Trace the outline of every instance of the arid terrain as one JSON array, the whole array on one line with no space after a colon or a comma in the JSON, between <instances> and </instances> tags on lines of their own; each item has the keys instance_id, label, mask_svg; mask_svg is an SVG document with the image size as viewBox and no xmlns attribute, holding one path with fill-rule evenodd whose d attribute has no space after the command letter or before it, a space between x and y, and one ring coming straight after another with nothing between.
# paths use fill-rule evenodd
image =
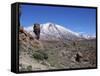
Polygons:
<instances>
[{"instance_id":1,"label":"arid terrain","mask_svg":"<svg viewBox=\"0 0 100 76\"><path fill-rule=\"evenodd\" d=\"M81 68L96 67L96 41L95 39L91 39L87 40L88 39L73 41L69 41L69 42L57 40L58 41L54 40L38 40L29 33L25 31L22 27L20 27L19 34L19 71L30 71L41 70L58 69L66 69L77 68Z\"/></svg>"}]
</instances>

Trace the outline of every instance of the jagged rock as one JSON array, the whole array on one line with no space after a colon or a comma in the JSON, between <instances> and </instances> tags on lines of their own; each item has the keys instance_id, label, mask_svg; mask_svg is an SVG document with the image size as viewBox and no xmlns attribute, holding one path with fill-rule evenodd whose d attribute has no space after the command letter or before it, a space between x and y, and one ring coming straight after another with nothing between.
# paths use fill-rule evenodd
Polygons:
<instances>
[{"instance_id":1,"label":"jagged rock","mask_svg":"<svg viewBox=\"0 0 100 76\"><path fill-rule=\"evenodd\" d=\"M28 33L28 36L30 40L34 40L33 36L32 35Z\"/></svg>"},{"instance_id":2,"label":"jagged rock","mask_svg":"<svg viewBox=\"0 0 100 76\"><path fill-rule=\"evenodd\" d=\"M75 60L78 62L80 62L81 58L83 57L82 54L83 53L78 52L76 55Z\"/></svg>"},{"instance_id":3,"label":"jagged rock","mask_svg":"<svg viewBox=\"0 0 100 76\"><path fill-rule=\"evenodd\" d=\"M19 32L24 33L24 28L21 26L20 25Z\"/></svg>"},{"instance_id":4,"label":"jagged rock","mask_svg":"<svg viewBox=\"0 0 100 76\"><path fill-rule=\"evenodd\" d=\"M35 23L33 28L34 30L35 36L36 34L36 39L39 40L40 36L40 24L36 23Z\"/></svg>"},{"instance_id":5,"label":"jagged rock","mask_svg":"<svg viewBox=\"0 0 100 76\"><path fill-rule=\"evenodd\" d=\"M41 61L40 63L47 66L51 66L50 65L47 61Z\"/></svg>"}]
</instances>

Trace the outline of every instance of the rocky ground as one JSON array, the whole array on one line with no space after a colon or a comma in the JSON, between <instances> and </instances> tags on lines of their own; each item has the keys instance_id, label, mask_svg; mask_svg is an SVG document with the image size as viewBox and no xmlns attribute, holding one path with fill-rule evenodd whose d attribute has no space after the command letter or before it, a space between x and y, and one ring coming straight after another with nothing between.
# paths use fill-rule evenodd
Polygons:
<instances>
[{"instance_id":1,"label":"rocky ground","mask_svg":"<svg viewBox=\"0 0 100 76\"><path fill-rule=\"evenodd\" d=\"M81 40L76 42L70 41L69 43L64 41L64 43L61 41L52 41L48 40L50 41L36 40L32 35L27 32L21 27L19 31L19 70L22 71L28 71L41 70L58 69L66 69L77 68L81 68L96 67L96 41L95 39L89 40Z\"/></svg>"}]
</instances>

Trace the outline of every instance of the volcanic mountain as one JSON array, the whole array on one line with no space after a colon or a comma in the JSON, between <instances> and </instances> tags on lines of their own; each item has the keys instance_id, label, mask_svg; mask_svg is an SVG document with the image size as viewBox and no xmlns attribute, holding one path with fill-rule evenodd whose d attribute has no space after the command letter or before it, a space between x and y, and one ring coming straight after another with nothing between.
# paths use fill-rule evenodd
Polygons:
<instances>
[{"instance_id":1,"label":"volcanic mountain","mask_svg":"<svg viewBox=\"0 0 100 76\"><path fill-rule=\"evenodd\" d=\"M48 22L49 23L41 24L40 25L41 29L40 38L42 40L56 40L54 39L58 40L60 39L63 40L71 40L84 39L94 38L96 37L92 37L80 34L81 33L74 32L69 29L66 28L60 25ZM25 28L24 29L32 35L35 36L33 32L33 25Z\"/></svg>"}]
</instances>

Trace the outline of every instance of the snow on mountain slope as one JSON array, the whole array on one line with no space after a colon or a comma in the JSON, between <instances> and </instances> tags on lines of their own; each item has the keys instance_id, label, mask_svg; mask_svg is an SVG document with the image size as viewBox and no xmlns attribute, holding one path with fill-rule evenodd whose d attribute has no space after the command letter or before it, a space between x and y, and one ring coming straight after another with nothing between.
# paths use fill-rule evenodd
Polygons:
<instances>
[{"instance_id":1,"label":"snow on mountain slope","mask_svg":"<svg viewBox=\"0 0 100 76\"><path fill-rule=\"evenodd\" d=\"M64 40L62 39L67 40L73 40L78 39L87 38L87 36L84 36L78 33L71 31L71 30L64 27L60 25L48 22L49 23L41 24L40 25L41 31L40 35L40 39L42 39L49 40L47 39L51 40L50 39L54 40L57 39L55 40L60 39ZM23 28L31 34L31 35L35 36L35 34L33 32L33 26L28 26L30 27Z\"/></svg>"}]
</instances>

